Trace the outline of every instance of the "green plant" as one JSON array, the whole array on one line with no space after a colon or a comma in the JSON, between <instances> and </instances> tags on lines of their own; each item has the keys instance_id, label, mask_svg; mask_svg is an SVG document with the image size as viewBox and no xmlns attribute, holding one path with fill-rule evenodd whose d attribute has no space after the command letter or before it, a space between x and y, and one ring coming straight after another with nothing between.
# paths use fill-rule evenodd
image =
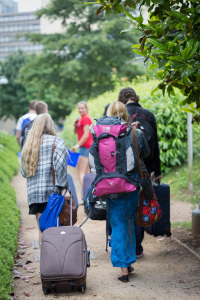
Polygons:
<instances>
[{"instance_id":1,"label":"green plant","mask_svg":"<svg viewBox=\"0 0 200 300\"><path fill-rule=\"evenodd\" d=\"M186 142L187 136L187 132L186 113L181 110L180 101L184 99L178 89L173 97L163 96L160 90L152 95L151 94L152 87L157 84L157 80L147 80L145 76L135 79L132 83L124 82L117 82L114 92L107 92L96 98L91 99L87 102L89 109L89 113L92 119L102 117L106 105L118 99L118 94L122 86L132 86L136 92L140 97L140 102L142 106L152 111L156 118L157 122L160 150L160 154L162 170L162 174L169 172L170 168L181 164L186 160L187 148ZM66 121L62 135L68 148L77 143L76 137L73 132L73 123L78 115L77 107L75 108L70 115L66 117Z\"/></svg>"},{"instance_id":2,"label":"green plant","mask_svg":"<svg viewBox=\"0 0 200 300\"><path fill-rule=\"evenodd\" d=\"M170 225L173 227L181 227L189 229L193 228L192 227L192 223L190 222L175 222Z\"/></svg>"},{"instance_id":3,"label":"green plant","mask_svg":"<svg viewBox=\"0 0 200 300\"><path fill-rule=\"evenodd\" d=\"M105 11L108 18L112 13L125 15L130 23L130 27L123 32L129 32L137 28L141 31L141 36L139 40L139 44L133 45L133 51L137 54L144 57L144 62L149 62L151 70L154 70L154 74L160 81L156 87L164 92L167 91L169 95L174 95L174 88L178 88L186 97L183 103L191 105L189 110L194 112L193 120L200 122L200 73L199 75L200 62L199 58L200 50L199 30L200 24L200 6L199 1L193 0L184 1L182 0L109 0L98 0L95 2L89 2L85 3L99 6L96 13L97 15ZM144 17L144 12L142 9L149 13L147 21ZM140 16L137 15L138 5L140 9Z\"/></svg>"},{"instance_id":4,"label":"green plant","mask_svg":"<svg viewBox=\"0 0 200 300\"><path fill-rule=\"evenodd\" d=\"M16 196L13 187L11 187L10 182L12 176L16 174L18 169L18 160L16 152L19 151L19 148L15 137L13 136L7 135L0 132L0 188L1 192L0 197L0 212L1 210L0 219L0 284L0 299L5 300L10 299L10 294L12 290L12 272L14 264L14 256L15 256L18 237L18 233L20 216L20 212L16 205Z\"/></svg>"}]
</instances>

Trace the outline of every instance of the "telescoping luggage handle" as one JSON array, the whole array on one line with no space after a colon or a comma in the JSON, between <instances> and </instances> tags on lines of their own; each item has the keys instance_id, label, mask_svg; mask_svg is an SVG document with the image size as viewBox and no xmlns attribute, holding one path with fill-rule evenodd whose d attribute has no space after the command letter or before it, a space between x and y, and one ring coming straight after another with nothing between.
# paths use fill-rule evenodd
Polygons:
<instances>
[{"instance_id":1,"label":"telescoping luggage handle","mask_svg":"<svg viewBox=\"0 0 200 300\"><path fill-rule=\"evenodd\" d=\"M53 145L52 154L52 169L53 185L53 193L55 190L55 172L53 162L53 157L55 149L55 147L56 137L55 137ZM70 188L68 184L67 190L69 191L70 195L70 226L72 226L72 205L73 201L72 196L73 198ZM59 225L59 215L57 218L57 228Z\"/></svg>"}]
</instances>

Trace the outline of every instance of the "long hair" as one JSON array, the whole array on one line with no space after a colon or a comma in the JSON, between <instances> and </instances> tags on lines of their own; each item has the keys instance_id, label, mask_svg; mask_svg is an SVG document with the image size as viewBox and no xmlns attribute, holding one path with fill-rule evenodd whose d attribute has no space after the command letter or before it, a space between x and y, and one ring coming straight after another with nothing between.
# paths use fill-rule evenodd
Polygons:
<instances>
[{"instance_id":1,"label":"long hair","mask_svg":"<svg viewBox=\"0 0 200 300\"><path fill-rule=\"evenodd\" d=\"M49 114L45 113L45 114L38 115L34 121L32 127L29 132L27 138L22 150L22 163L24 164L26 171L27 175L30 177L34 176L35 174L39 157L40 146L42 141L43 134L47 134L51 135L56 136L56 134L52 118Z\"/></svg>"},{"instance_id":2,"label":"long hair","mask_svg":"<svg viewBox=\"0 0 200 300\"><path fill-rule=\"evenodd\" d=\"M121 102L117 101L112 103L111 103L107 111L107 116L118 116L122 118L126 123L127 121L127 125L131 124L130 123L130 120L128 112L125 105Z\"/></svg>"}]
</instances>

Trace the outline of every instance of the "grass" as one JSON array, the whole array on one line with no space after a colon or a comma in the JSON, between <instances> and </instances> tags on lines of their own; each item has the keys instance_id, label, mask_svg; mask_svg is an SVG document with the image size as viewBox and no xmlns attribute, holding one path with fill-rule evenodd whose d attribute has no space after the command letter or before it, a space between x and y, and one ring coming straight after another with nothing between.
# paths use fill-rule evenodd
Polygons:
<instances>
[{"instance_id":1,"label":"grass","mask_svg":"<svg viewBox=\"0 0 200 300\"><path fill-rule=\"evenodd\" d=\"M200 203L200 188L199 190L200 182L200 156L198 155L197 154L193 161L192 177L193 183L193 191L192 193L188 191L188 168L187 163L186 163L179 167L177 167L171 170L169 174L163 176L162 181L164 183L168 183L170 186L171 199L174 201L180 201L189 202L193 204L194 205Z\"/></svg>"},{"instance_id":2,"label":"grass","mask_svg":"<svg viewBox=\"0 0 200 300\"><path fill-rule=\"evenodd\" d=\"M171 223L172 228L173 227L177 227L175 228L180 227L188 229L192 229L192 223L190 222L173 222L175 223Z\"/></svg>"},{"instance_id":3,"label":"grass","mask_svg":"<svg viewBox=\"0 0 200 300\"><path fill-rule=\"evenodd\" d=\"M14 257L16 253L17 246L18 240L18 233L20 222L20 212L16 204L16 198L15 191L11 185L10 186L10 181L17 172L19 167L17 153L19 150L16 140L14 136L7 135L0 132L0 197L0 240L0 300L4 300L11 299L10 293L12 292L12 273L14 265Z\"/></svg>"}]
</instances>

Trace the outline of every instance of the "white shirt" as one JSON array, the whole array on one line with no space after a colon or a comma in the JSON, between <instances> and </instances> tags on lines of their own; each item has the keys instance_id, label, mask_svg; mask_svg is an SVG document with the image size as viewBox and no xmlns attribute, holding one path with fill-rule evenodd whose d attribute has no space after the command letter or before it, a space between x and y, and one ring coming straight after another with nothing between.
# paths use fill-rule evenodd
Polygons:
<instances>
[{"instance_id":1,"label":"white shirt","mask_svg":"<svg viewBox=\"0 0 200 300\"><path fill-rule=\"evenodd\" d=\"M35 113L28 113L19 118L18 122L17 123L16 130L19 130L21 133L22 127L22 123L23 125L24 120L29 119L29 121L30 121L34 120L37 116L37 114Z\"/></svg>"}]
</instances>

